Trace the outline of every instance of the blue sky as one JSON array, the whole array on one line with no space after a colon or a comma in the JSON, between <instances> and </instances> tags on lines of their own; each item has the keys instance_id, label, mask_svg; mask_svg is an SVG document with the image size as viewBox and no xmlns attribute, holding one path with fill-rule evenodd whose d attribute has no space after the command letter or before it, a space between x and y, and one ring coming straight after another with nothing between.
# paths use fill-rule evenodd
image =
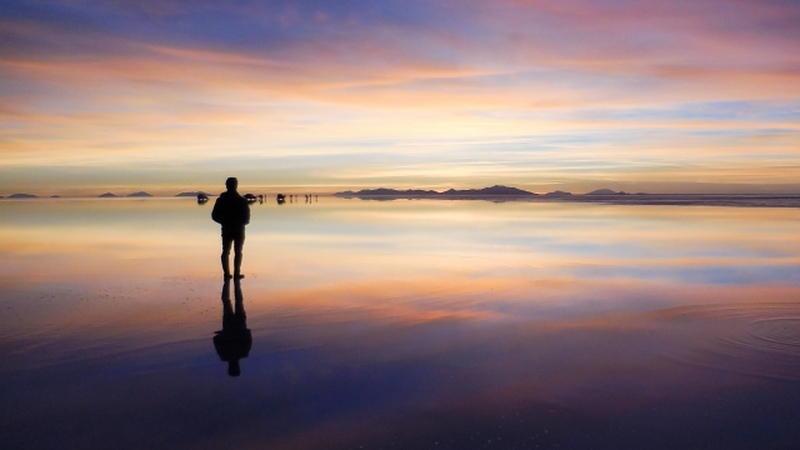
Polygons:
<instances>
[{"instance_id":1,"label":"blue sky","mask_svg":"<svg viewBox=\"0 0 800 450\"><path fill-rule=\"evenodd\" d=\"M336 2L306 1L267 2L231 1L179 2L2 1L0 14L0 196L22 191L44 194L90 195L108 190L149 190L162 193L191 189L214 189L229 175L239 175L243 185L266 190L299 188L321 192L360 187L474 187L501 183L539 191L562 189L580 192L600 187L653 192L800 192L800 27L800 3L789 1L540 1L352 1Z\"/></svg>"}]
</instances>

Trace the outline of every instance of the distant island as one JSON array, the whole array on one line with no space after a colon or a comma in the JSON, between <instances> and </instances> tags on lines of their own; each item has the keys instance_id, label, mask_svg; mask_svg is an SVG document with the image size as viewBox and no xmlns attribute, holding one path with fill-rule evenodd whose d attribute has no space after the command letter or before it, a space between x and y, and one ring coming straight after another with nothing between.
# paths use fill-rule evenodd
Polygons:
<instances>
[{"instance_id":1,"label":"distant island","mask_svg":"<svg viewBox=\"0 0 800 450\"><path fill-rule=\"evenodd\" d=\"M451 189L444 191L414 189L398 190L389 188L365 189L356 192L350 191L336 192L334 196L344 198L357 198L367 200L420 199L465 200L487 200L497 202L513 201L548 202L598 203L628 205L686 205L757 207L800 207L800 194L665 194L629 193L605 188L599 189L583 194L578 194L557 190L542 195L512 187L497 185L491 187L461 190Z\"/></svg>"},{"instance_id":2,"label":"distant island","mask_svg":"<svg viewBox=\"0 0 800 450\"><path fill-rule=\"evenodd\" d=\"M212 195L207 193L203 191L190 191L188 192L182 192L176 195L176 197L191 197L195 198L199 195L202 194L208 196Z\"/></svg>"},{"instance_id":3,"label":"distant island","mask_svg":"<svg viewBox=\"0 0 800 450\"><path fill-rule=\"evenodd\" d=\"M144 191L135 192L127 195L124 197L133 198L142 198L153 197L152 195ZM98 196L100 198L119 198L120 196L115 194L111 192L107 192Z\"/></svg>"},{"instance_id":4,"label":"distant island","mask_svg":"<svg viewBox=\"0 0 800 450\"><path fill-rule=\"evenodd\" d=\"M349 198L405 198L409 199L418 198L435 198L458 199L480 198L483 199L525 197L534 197L538 195L518 188L496 185L491 187L487 187L480 189L470 189L462 190L450 189L446 191L440 192L433 190L422 190L416 189L402 190L398 190L386 188L370 189L366 189L355 192L351 191L347 191L335 193L334 196Z\"/></svg>"},{"instance_id":5,"label":"distant island","mask_svg":"<svg viewBox=\"0 0 800 450\"><path fill-rule=\"evenodd\" d=\"M558 190L550 192L549 192L543 195L546 197L551 198L556 198L568 197L573 195L572 193Z\"/></svg>"},{"instance_id":6,"label":"distant island","mask_svg":"<svg viewBox=\"0 0 800 450\"><path fill-rule=\"evenodd\" d=\"M583 195L594 196L619 195L629 195L629 194L623 191L616 192L610 189L604 188L603 189L599 189L589 192Z\"/></svg>"},{"instance_id":7,"label":"distant island","mask_svg":"<svg viewBox=\"0 0 800 450\"><path fill-rule=\"evenodd\" d=\"M20 193L15 193L10 195L8 198L11 199L34 199L39 197L37 196L32 194Z\"/></svg>"}]
</instances>

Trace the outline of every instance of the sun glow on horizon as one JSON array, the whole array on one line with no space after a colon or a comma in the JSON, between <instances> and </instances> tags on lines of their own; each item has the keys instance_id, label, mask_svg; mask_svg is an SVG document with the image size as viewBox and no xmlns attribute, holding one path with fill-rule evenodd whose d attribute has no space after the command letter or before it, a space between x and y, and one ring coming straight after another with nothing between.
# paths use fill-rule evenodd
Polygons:
<instances>
[{"instance_id":1,"label":"sun glow on horizon","mask_svg":"<svg viewBox=\"0 0 800 450\"><path fill-rule=\"evenodd\" d=\"M20 1L0 14L0 196L23 191L37 194L90 193L108 190L207 190L234 173L256 186L311 187L319 191L364 187L475 187L502 183L529 189L589 190L602 187L653 192L800 192L800 75L796 70L800 6L788 3L706 1L702 3L616 0L599 5L587 0L571 0L554 5L538 1L406 2L401 10L393 3L355 0L333 6L311 1L195 4L177 2L161 9L139 4L92 5Z\"/></svg>"}]
</instances>

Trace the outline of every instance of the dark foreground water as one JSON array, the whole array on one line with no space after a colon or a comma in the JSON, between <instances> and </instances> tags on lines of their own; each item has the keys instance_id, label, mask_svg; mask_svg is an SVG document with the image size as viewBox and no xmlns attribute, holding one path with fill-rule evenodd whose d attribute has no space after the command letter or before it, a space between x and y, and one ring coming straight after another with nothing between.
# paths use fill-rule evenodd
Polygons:
<instances>
[{"instance_id":1,"label":"dark foreground water","mask_svg":"<svg viewBox=\"0 0 800 450\"><path fill-rule=\"evenodd\" d=\"M322 198L316 203L254 205L245 248L244 281L224 287L218 262L219 230L209 219L211 205L199 206L191 200L47 200L0 201L0 449L158 448L319 449L797 449L800 439L800 210L678 206L635 206L427 201L381 202Z\"/></svg>"}]
</instances>

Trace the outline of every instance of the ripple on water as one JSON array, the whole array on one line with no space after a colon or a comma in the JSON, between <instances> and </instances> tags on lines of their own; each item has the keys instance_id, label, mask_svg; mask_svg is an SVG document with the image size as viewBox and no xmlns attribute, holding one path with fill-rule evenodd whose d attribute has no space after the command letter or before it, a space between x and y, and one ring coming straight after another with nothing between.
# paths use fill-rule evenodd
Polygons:
<instances>
[{"instance_id":1,"label":"ripple on water","mask_svg":"<svg viewBox=\"0 0 800 450\"><path fill-rule=\"evenodd\" d=\"M666 355L683 363L766 378L800 381L800 304L788 303L772 303L752 305L718 305L696 306L672 309L666 316L667 322L678 333L680 344L666 351Z\"/></svg>"}]
</instances>

